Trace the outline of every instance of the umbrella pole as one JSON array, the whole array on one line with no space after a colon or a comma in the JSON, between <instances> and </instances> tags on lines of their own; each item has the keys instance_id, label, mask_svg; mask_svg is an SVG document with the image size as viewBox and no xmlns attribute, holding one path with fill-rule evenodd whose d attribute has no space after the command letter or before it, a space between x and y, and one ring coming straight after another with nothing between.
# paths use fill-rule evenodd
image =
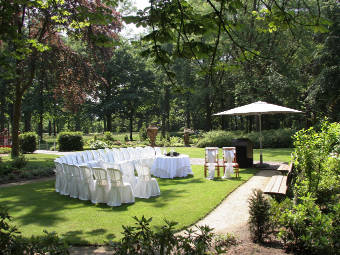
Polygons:
<instances>
[{"instance_id":1,"label":"umbrella pole","mask_svg":"<svg viewBox=\"0 0 340 255\"><path fill-rule=\"evenodd\" d=\"M260 165L264 164L263 163L262 148L262 126L261 121L262 123L261 118L261 114L257 115L259 116L259 121L260 137L259 136L260 144Z\"/></svg>"}]
</instances>

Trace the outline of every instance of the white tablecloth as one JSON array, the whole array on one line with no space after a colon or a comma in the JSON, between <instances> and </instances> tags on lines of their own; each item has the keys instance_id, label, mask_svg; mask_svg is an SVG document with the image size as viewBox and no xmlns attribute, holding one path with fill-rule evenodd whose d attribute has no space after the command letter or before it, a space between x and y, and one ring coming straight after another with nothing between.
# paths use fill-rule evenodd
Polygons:
<instances>
[{"instance_id":1,"label":"white tablecloth","mask_svg":"<svg viewBox=\"0 0 340 255\"><path fill-rule=\"evenodd\" d=\"M180 155L176 157L160 156L156 158L152 166L151 170L151 174L158 177L163 178L185 177L189 174L193 175L193 173L190 164L190 160L188 155L180 154L182 155Z\"/></svg>"}]
</instances>

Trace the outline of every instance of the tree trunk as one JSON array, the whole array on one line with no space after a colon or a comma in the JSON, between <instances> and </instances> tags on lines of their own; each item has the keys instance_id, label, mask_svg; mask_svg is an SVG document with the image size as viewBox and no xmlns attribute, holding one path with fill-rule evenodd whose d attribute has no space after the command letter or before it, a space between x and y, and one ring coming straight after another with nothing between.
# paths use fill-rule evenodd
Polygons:
<instances>
[{"instance_id":1,"label":"tree trunk","mask_svg":"<svg viewBox=\"0 0 340 255\"><path fill-rule=\"evenodd\" d=\"M206 91L204 100L205 104L206 115L205 124L205 129L206 131L210 131L212 128L212 119L211 115L212 115L211 101L210 97L211 97L210 93L209 84L209 78L208 75L205 79L205 87Z\"/></svg>"},{"instance_id":2,"label":"tree trunk","mask_svg":"<svg viewBox=\"0 0 340 255\"><path fill-rule=\"evenodd\" d=\"M104 131L107 131L107 124L106 117L104 114L103 119Z\"/></svg>"},{"instance_id":3,"label":"tree trunk","mask_svg":"<svg viewBox=\"0 0 340 255\"><path fill-rule=\"evenodd\" d=\"M111 113L107 113L106 115L107 127L107 131L112 132L112 117Z\"/></svg>"},{"instance_id":4,"label":"tree trunk","mask_svg":"<svg viewBox=\"0 0 340 255\"><path fill-rule=\"evenodd\" d=\"M20 91L20 84L16 84L15 98L13 108L13 113L12 132L12 147L11 154L12 158L15 157L19 156L19 127L21 114L22 98L22 94Z\"/></svg>"},{"instance_id":5,"label":"tree trunk","mask_svg":"<svg viewBox=\"0 0 340 255\"><path fill-rule=\"evenodd\" d=\"M24 115L24 131L27 132L28 132L32 130L31 126L31 122L32 114L31 112L25 112Z\"/></svg>"},{"instance_id":6,"label":"tree trunk","mask_svg":"<svg viewBox=\"0 0 340 255\"><path fill-rule=\"evenodd\" d=\"M170 92L170 88L171 87L167 86L165 88L165 103L164 107L165 111L165 132L169 132L170 130L170 96L171 98Z\"/></svg>"},{"instance_id":7,"label":"tree trunk","mask_svg":"<svg viewBox=\"0 0 340 255\"><path fill-rule=\"evenodd\" d=\"M38 129L38 134L40 138L40 141L44 140L43 139L43 114L42 110L39 114L39 118Z\"/></svg>"},{"instance_id":8,"label":"tree trunk","mask_svg":"<svg viewBox=\"0 0 340 255\"><path fill-rule=\"evenodd\" d=\"M79 111L77 112L76 112L74 117L75 125L75 131L81 131L81 126L80 115Z\"/></svg>"},{"instance_id":9,"label":"tree trunk","mask_svg":"<svg viewBox=\"0 0 340 255\"><path fill-rule=\"evenodd\" d=\"M52 124L50 119L48 122L48 131L50 137L52 133Z\"/></svg>"},{"instance_id":10,"label":"tree trunk","mask_svg":"<svg viewBox=\"0 0 340 255\"><path fill-rule=\"evenodd\" d=\"M129 125L130 137L130 141L133 141L133 113L131 112L129 120Z\"/></svg>"},{"instance_id":11,"label":"tree trunk","mask_svg":"<svg viewBox=\"0 0 340 255\"><path fill-rule=\"evenodd\" d=\"M56 122L54 118L53 121L53 135L56 136Z\"/></svg>"},{"instance_id":12,"label":"tree trunk","mask_svg":"<svg viewBox=\"0 0 340 255\"><path fill-rule=\"evenodd\" d=\"M6 107L6 101L7 89L5 84L3 84L2 92L0 96L1 96L0 109L0 131L4 130L5 126L6 119L5 115Z\"/></svg>"},{"instance_id":13,"label":"tree trunk","mask_svg":"<svg viewBox=\"0 0 340 255\"><path fill-rule=\"evenodd\" d=\"M189 108L190 104L190 95L191 94L187 93L186 98L185 115L186 127L189 128L191 128L191 122L190 107Z\"/></svg>"}]
</instances>

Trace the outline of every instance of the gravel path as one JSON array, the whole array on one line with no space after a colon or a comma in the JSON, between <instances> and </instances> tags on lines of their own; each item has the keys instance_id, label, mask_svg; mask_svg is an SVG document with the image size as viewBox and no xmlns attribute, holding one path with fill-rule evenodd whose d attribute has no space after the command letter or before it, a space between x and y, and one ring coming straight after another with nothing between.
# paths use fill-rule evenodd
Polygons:
<instances>
[{"instance_id":1,"label":"gravel path","mask_svg":"<svg viewBox=\"0 0 340 255\"><path fill-rule=\"evenodd\" d=\"M261 170L254 176L248 181L239 187L234 191L216 208L208 215L203 219L195 225L207 225L212 228L214 228L214 232L219 233L233 233L237 235L240 230L247 226L247 222L249 217L248 206L248 198L252 193L254 189L259 189L263 190L269 181L271 176L277 174L277 171L273 170Z\"/></svg>"}]
</instances>

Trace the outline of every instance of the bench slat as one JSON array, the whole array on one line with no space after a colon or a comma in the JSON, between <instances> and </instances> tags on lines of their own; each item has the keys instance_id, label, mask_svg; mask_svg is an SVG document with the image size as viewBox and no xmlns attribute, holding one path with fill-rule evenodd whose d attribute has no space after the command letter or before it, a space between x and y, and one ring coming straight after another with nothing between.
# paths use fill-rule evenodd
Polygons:
<instances>
[{"instance_id":1,"label":"bench slat","mask_svg":"<svg viewBox=\"0 0 340 255\"><path fill-rule=\"evenodd\" d=\"M282 194L286 194L287 188L287 176L284 176L282 179L281 185L279 190L278 193Z\"/></svg>"},{"instance_id":2,"label":"bench slat","mask_svg":"<svg viewBox=\"0 0 340 255\"><path fill-rule=\"evenodd\" d=\"M271 192L273 186L276 180L276 177L277 175L273 176L272 176L269 182L266 186L264 190L264 193Z\"/></svg>"},{"instance_id":3,"label":"bench slat","mask_svg":"<svg viewBox=\"0 0 340 255\"><path fill-rule=\"evenodd\" d=\"M287 176L277 175L273 176L272 176L269 182L265 188L264 191L265 194L286 194L287 188L286 181L287 183Z\"/></svg>"},{"instance_id":4,"label":"bench slat","mask_svg":"<svg viewBox=\"0 0 340 255\"><path fill-rule=\"evenodd\" d=\"M272 192L278 193L281 185L283 176L279 175L281 176L277 176L275 183L272 189Z\"/></svg>"}]
</instances>

